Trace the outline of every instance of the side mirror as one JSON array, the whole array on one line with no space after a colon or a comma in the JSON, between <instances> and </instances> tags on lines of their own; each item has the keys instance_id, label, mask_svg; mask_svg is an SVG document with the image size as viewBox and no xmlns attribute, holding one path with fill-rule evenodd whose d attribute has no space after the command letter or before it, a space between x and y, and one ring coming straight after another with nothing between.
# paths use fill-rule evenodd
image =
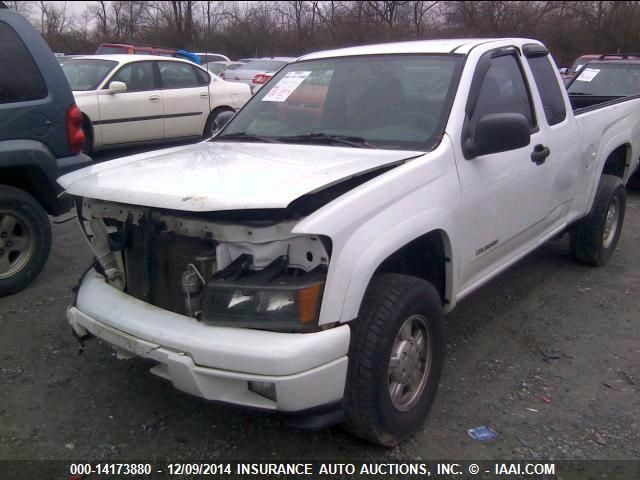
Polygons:
<instances>
[{"instance_id":1,"label":"side mirror","mask_svg":"<svg viewBox=\"0 0 640 480\"><path fill-rule=\"evenodd\" d=\"M217 115L217 116L214 122L216 126L216 130L219 130L223 128L235 114L235 112L231 111L225 111Z\"/></svg>"},{"instance_id":2,"label":"side mirror","mask_svg":"<svg viewBox=\"0 0 640 480\"><path fill-rule=\"evenodd\" d=\"M563 75L567 74L568 70L568 68L564 67L563 67L559 69L559 73L562 75Z\"/></svg>"},{"instance_id":3,"label":"side mirror","mask_svg":"<svg viewBox=\"0 0 640 480\"><path fill-rule=\"evenodd\" d=\"M467 138L463 145L465 158L470 159L479 156L513 150L527 146L530 142L530 134L528 121L524 115L516 113L497 113L495 114L488 114L481 117L477 124L473 138Z\"/></svg>"},{"instance_id":4,"label":"side mirror","mask_svg":"<svg viewBox=\"0 0 640 480\"><path fill-rule=\"evenodd\" d=\"M118 81L111 81L109 85L108 91L112 94L119 93L127 91L127 87L126 83Z\"/></svg>"}]
</instances>

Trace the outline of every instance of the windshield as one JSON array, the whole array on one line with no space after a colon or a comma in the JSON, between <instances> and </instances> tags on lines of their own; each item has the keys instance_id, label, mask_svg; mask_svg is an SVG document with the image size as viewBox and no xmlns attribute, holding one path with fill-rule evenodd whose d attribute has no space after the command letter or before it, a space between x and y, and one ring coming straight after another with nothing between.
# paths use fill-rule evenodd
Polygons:
<instances>
[{"instance_id":1,"label":"windshield","mask_svg":"<svg viewBox=\"0 0 640 480\"><path fill-rule=\"evenodd\" d=\"M242 67L243 69L261 71L269 72L277 70L289 62L284 61L268 60L257 60L248 63Z\"/></svg>"},{"instance_id":2,"label":"windshield","mask_svg":"<svg viewBox=\"0 0 640 480\"><path fill-rule=\"evenodd\" d=\"M293 143L344 145L372 148L429 150L443 131L464 58L458 55L381 55L379 56L351 57L306 61L290 64L270 80L233 119L214 140L262 141Z\"/></svg>"},{"instance_id":3,"label":"windshield","mask_svg":"<svg viewBox=\"0 0 640 480\"><path fill-rule=\"evenodd\" d=\"M575 74L583 65L589 61L589 59L584 57L580 57L574 62L569 71L570 74Z\"/></svg>"},{"instance_id":4,"label":"windshield","mask_svg":"<svg viewBox=\"0 0 640 480\"><path fill-rule=\"evenodd\" d=\"M637 64L617 64L610 62L597 64L587 64L578 76L568 88L568 93L575 95L586 95L616 97L635 95L640 94L640 62Z\"/></svg>"},{"instance_id":5,"label":"windshield","mask_svg":"<svg viewBox=\"0 0 640 480\"><path fill-rule=\"evenodd\" d=\"M72 91L82 91L95 90L102 81L107 75L118 63L114 61L104 60L76 60L72 59L60 64L66 76Z\"/></svg>"}]
</instances>

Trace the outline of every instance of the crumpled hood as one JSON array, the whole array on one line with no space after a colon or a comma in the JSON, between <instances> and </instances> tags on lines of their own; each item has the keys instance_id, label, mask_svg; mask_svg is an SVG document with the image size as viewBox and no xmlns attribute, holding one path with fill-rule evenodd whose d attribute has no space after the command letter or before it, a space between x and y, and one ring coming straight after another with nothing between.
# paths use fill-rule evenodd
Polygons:
<instances>
[{"instance_id":1,"label":"crumpled hood","mask_svg":"<svg viewBox=\"0 0 640 480\"><path fill-rule=\"evenodd\" d=\"M57 182L70 194L85 197L128 204L197 212L248 209L285 208L295 199L346 179L391 163L418 156L425 152L299 145L225 142L217 141L167 149L130 156L87 167L60 177Z\"/></svg>"}]
</instances>

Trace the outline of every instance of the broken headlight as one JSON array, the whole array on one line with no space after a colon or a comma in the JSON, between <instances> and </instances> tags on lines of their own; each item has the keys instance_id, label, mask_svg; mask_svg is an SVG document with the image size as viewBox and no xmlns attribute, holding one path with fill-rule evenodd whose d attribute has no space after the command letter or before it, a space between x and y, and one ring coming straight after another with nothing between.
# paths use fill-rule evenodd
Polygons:
<instances>
[{"instance_id":1,"label":"broken headlight","mask_svg":"<svg viewBox=\"0 0 640 480\"><path fill-rule=\"evenodd\" d=\"M201 321L221 326L240 327L279 331L297 332L314 331L318 328L317 324L326 273L326 265L321 265L308 273L288 268L288 259L285 255L278 258L262 270L256 271L250 269L251 256L244 254L225 269L217 274L206 284L202 301Z\"/></svg>"}]
</instances>

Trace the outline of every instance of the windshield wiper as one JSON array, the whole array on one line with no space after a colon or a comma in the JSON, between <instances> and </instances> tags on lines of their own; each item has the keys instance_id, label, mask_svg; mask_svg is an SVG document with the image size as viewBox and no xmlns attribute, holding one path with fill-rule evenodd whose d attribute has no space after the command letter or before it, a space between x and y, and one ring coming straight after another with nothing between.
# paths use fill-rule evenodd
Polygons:
<instances>
[{"instance_id":1,"label":"windshield wiper","mask_svg":"<svg viewBox=\"0 0 640 480\"><path fill-rule=\"evenodd\" d=\"M248 134L245 132L236 132L238 133L233 133L219 136L212 138L218 140L238 140L255 141L271 143L281 143L280 140L274 138L264 137L257 135Z\"/></svg>"},{"instance_id":2,"label":"windshield wiper","mask_svg":"<svg viewBox=\"0 0 640 480\"><path fill-rule=\"evenodd\" d=\"M579 92L569 92L569 95L587 96L591 96L594 94L589 93Z\"/></svg>"},{"instance_id":3,"label":"windshield wiper","mask_svg":"<svg viewBox=\"0 0 640 480\"><path fill-rule=\"evenodd\" d=\"M286 142L307 142L318 143L341 144L359 148L376 148L368 143L365 139L361 137L342 135L335 135L319 132L315 133L311 133L299 135L279 137L279 141Z\"/></svg>"}]
</instances>

